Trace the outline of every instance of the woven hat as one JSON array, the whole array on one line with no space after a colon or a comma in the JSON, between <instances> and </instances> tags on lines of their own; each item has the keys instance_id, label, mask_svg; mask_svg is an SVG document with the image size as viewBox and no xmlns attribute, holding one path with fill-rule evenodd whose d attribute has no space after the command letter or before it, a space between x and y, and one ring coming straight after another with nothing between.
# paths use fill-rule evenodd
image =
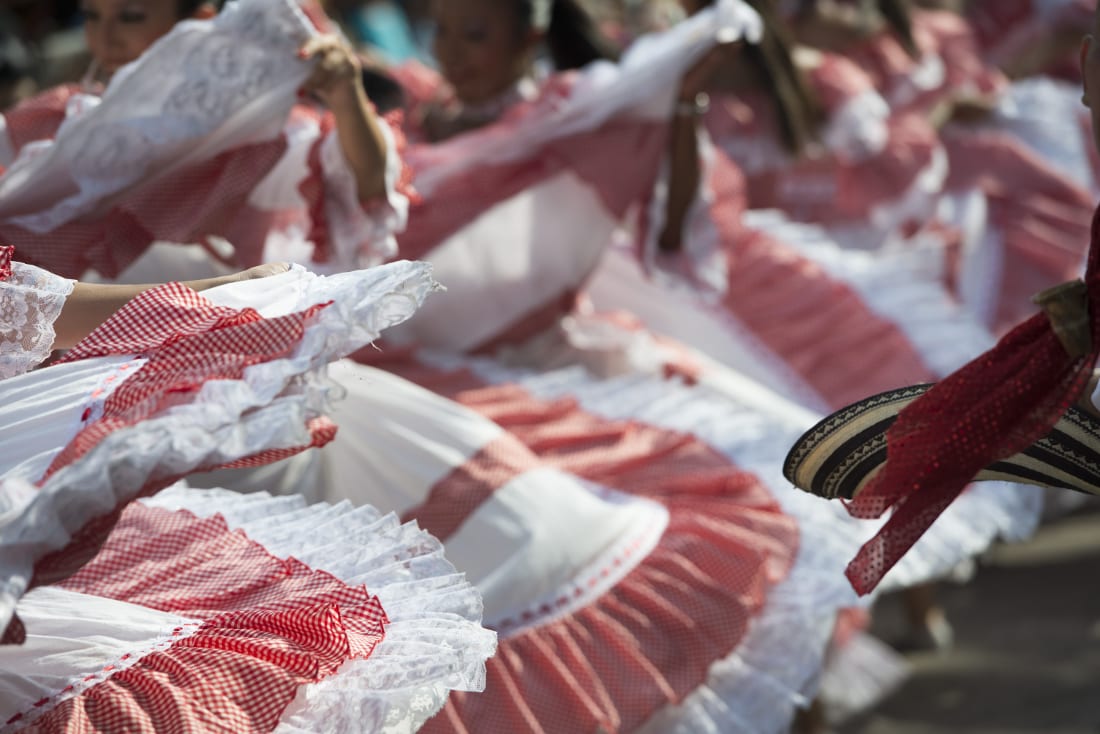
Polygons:
<instances>
[{"instance_id":1,"label":"woven hat","mask_svg":"<svg viewBox=\"0 0 1100 734\"><path fill-rule=\"evenodd\" d=\"M854 499L885 464L887 453L887 431L895 422L900 412L930 389L931 385L918 385L879 394L845 408L824 419L803 435L790 451L784 465L785 477L802 490L830 499ZM974 481L1007 481L1100 494L1100 418L1079 408L1070 408L1049 434L1020 453L991 464L974 477Z\"/></svg>"}]
</instances>

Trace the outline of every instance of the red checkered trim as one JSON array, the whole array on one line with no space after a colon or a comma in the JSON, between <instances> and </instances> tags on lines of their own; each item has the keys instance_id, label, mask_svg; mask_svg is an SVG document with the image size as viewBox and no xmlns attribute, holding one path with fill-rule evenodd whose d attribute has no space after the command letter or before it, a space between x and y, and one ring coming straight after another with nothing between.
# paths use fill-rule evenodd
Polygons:
<instances>
[{"instance_id":1,"label":"red checkered trim","mask_svg":"<svg viewBox=\"0 0 1100 734\"><path fill-rule=\"evenodd\" d=\"M321 304L296 314L266 320L252 309L238 310L216 306L177 282L146 291L124 307L71 351L64 361L119 354L147 354L149 361L137 372L129 377L105 402L102 416L84 428L53 461L45 478L82 457L114 431L138 423L170 407L193 399L207 380L240 379L247 367L288 355L301 340L307 323L329 304Z\"/></svg>"},{"instance_id":2,"label":"red checkered trim","mask_svg":"<svg viewBox=\"0 0 1100 734\"><path fill-rule=\"evenodd\" d=\"M6 280L12 276L12 260L14 252L14 247L10 246L0 246L0 280Z\"/></svg>"},{"instance_id":3,"label":"red checkered trim","mask_svg":"<svg viewBox=\"0 0 1100 734\"><path fill-rule=\"evenodd\" d=\"M368 657L382 637L388 620L379 602L362 587L352 588L329 574L311 569L294 559L278 559L239 532L230 531L222 517L200 519L186 512L173 512L134 504L127 509L97 558L62 586L75 592L115 599L206 621L198 632L178 641L57 706L34 723L39 731L271 731L301 685L331 676L348 659ZM50 699L28 705L18 718L32 719L36 708L45 709Z\"/></svg>"}]
</instances>

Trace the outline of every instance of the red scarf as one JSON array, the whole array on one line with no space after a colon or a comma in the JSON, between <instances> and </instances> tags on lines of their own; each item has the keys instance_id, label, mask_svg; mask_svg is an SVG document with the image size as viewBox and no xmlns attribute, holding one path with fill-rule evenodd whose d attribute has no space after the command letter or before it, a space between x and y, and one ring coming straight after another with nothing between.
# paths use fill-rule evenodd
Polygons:
<instances>
[{"instance_id":1,"label":"red scarf","mask_svg":"<svg viewBox=\"0 0 1100 734\"><path fill-rule=\"evenodd\" d=\"M982 469L995 462L1013 456L1048 434L1088 384L1100 350L1100 268L1100 209L1093 219L1091 246L1083 288L1068 297L1081 305L1068 308L1069 315L1055 317L1052 306L1016 327L992 349L942 381L901 412L887 434L887 460L879 473L847 507L854 517L878 518L892 508L894 512L879 534L866 544L848 567L846 574L858 593L867 595ZM1065 344L1075 310L1081 316L1076 347ZM1048 293L1036 298L1041 304Z\"/></svg>"}]
</instances>

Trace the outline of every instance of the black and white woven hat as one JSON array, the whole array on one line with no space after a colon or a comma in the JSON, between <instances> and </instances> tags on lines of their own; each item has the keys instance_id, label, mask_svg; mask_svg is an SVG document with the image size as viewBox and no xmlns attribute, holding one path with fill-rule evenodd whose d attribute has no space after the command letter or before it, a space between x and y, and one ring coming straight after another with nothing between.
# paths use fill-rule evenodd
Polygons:
<instances>
[{"instance_id":1,"label":"black and white woven hat","mask_svg":"<svg viewBox=\"0 0 1100 734\"><path fill-rule=\"evenodd\" d=\"M827 417L802 436L789 453L784 466L785 477L800 489L822 497L852 499L864 488L885 463L887 455L887 432L903 409L930 389L932 385L918 385L876 395L845 408ZM1000 480L1100 494L1100 418L1077 408L1071 408L1059 421L1052 432L1023 452L989 466L975 477L975 481Z\"/></svg>"}]
</instances>

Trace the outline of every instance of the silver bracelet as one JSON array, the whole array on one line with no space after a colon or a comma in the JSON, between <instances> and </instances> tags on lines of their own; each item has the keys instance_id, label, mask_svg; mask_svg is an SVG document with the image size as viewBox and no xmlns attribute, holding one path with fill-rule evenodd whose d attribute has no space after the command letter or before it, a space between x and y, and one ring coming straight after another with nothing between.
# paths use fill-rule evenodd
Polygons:
<instances>
[{"instance_id":1,"label":"silver bracelet","mask_svg":"<svg viewBox=\"0 0 1100 734\"><path fill-rule=\"evenodd\" d=\"M677 117L699 117L707 113L710 107L710 99L708 94L704 92L700 92L692 102L679 101L675 107L674 112Z\"/></svg>"}]
</instances>

